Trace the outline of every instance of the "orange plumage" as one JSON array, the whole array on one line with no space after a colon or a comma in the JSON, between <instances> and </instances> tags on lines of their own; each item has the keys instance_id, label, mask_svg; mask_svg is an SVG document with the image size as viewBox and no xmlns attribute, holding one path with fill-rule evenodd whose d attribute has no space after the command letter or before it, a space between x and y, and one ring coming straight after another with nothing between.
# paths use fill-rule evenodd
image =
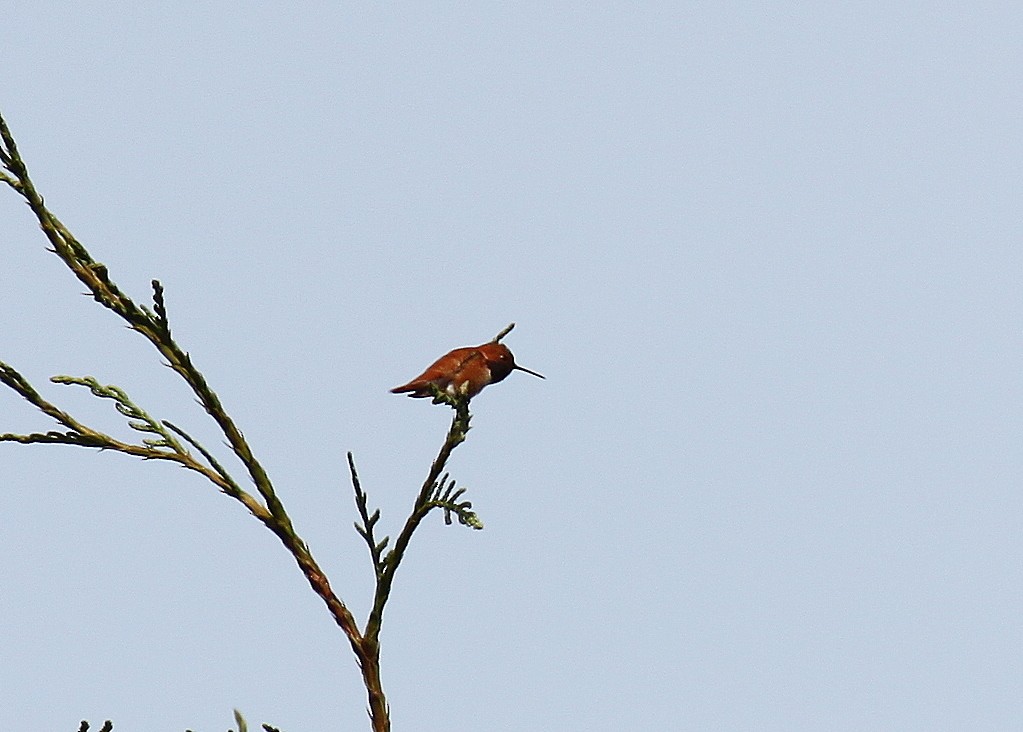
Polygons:
<instances>
[{"instance_id":1,"label":"orange plumage","mask_svg":"<svg viewBox=\"0 0 1023 732\"><path fill-rule=\"evenodd\" d=\"M394 393L405 393L414 398L431 397L430 385L434 386L455 397L463 393L469 398L475 397L485 386L504 380L514 369L524 371L540 378L545 378L540 374L517 365L510 350L501 343L490 342L479 346L454 349L433 363L420 375L406 384L390 389Z\"/></svg>"}]
</instances>

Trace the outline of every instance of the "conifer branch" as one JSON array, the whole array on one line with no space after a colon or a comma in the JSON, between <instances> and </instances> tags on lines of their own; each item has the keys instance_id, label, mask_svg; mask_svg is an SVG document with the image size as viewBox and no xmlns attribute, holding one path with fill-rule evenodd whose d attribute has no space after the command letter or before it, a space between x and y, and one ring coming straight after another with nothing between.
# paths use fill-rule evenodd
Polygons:
<instances>
[{"instance_id":1,"label":"conifer branch","mask_svg":"<svg viewBox=\"0 0 1023 732\"><path fill-rule=\"evenodd\" d=\"M363 523L355 523L356 530L368 545L376 575L378 580L384 570L383 552L389 541L389 537L386 536L378 542L375 537L375 526L380 518L380 510L376 509L370 516L367 506L367 496L362 489L354 461L354 455L348 451L347 456L351 478L355 494L357 508Z\"/></svg>"},{"instance_id":2,"label":"conifer branch","mask_svg":"<svg viewBox=\"0 0 1023 732\"><path fill-rule=\"evenodd\" d=\"M455 514L461 524L479 530L484 528L483 523L472 509L472 501L459 502L458 499L466 492L466 488L455 489L455 481L445 473L435 485L428 503L429 508L440 508L444 510L444 520L446 525L451 525L452 521L451 514Z\"/></svg>"},{"instance_id":3,"label":"conifer branch","mask_svg":"<svg viewBox=\"0 0 1023 732\"><path fill-rule=\"evenodd\" d=\"M162 438L132 445L85 426L45 399L12 367L0 362L0 381L68 429L64 432L0 435L0 440L26 444L57 443L109 449L143 458L174 461L205 476L226 494L239 501L280 539L297 563L313 590L321 597L338 626L344 631L365 672L372 659L365 658L359 629L352 613L335 593L303 540L299 537L266 472L216 394L184 349L172 338L161 283L153 281L153 309L138 305L113 282L105 265L97 261L45 205L32 180L4 118L0 114L0 163L7 172L0 178L26 201L55 253L99 303L119 316L127 325L150 341L167 363L189 386L201 405L218 426L230 448L246 470L262 501L243 489L212 456L193 439L136 409L116 387L101 387L85 379L62 377L63 382L89 386L98 397L113 399L120 412L134 421L128 423L135 430L152 432ZM170 433L178 434L200 452L207 464L195 458ZM385 715L376 714L373 728L383 730L390 726Z\"/></svg>"},{"instance_id":4,"label":"conifer branch","mask_svg":"<svg viewBox=\"0 0 1023 732\"><path fill-rule=\"evenodd\" d=\"M452 406L454 413L446 438L413 505L412 511L395 541L394 546L382 559L383 569L378 574L373 607L367 620L363 635L370 643L375 643L379 635L384 609L389 598L394 577L414 533L431 509L445 507L433 500L439 484L438 480L453 450L465 440L470 424L469 399L463 395L454 398L435 386L430 388L436 400ZM451 510L457 510L452 503Z\"/></svg>"}]
</instances>

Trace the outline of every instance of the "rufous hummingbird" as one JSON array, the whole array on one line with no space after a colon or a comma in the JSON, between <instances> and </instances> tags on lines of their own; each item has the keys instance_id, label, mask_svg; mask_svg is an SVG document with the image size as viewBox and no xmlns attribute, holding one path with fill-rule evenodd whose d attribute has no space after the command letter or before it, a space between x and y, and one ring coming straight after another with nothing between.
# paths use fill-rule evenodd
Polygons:
<instances>
[{"instance_id":1,"label":"rufous hummingbird","mask_svg":"<svg viewBox=\"0 0 1023 732\"><path fill-rule=\"evenodd\" d=\"M454 349L433 363L420 375L406 384L391 389L391 393L405 393L414 398L433 397L430 388L431 384L454 397L463 395L467 398L472 398L488 385L502 381L514 370L519 370L541 378L546 378L538 373L517 365L511 352L504 344L493 341L477 346Z\"/></svg>"}]
</instances>

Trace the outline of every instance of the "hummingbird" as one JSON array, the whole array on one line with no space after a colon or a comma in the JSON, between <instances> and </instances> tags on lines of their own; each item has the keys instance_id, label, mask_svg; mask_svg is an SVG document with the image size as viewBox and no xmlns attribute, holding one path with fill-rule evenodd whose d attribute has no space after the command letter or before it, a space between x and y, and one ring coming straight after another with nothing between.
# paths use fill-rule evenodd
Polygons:
<instances>
[{"instance_id":1,"label":"hummingbird","mask_svg":"<svg viewBox=\"0 0 1023 732\"><path fill-rule=\"evenodd\" d=\"M463 394L468 398L472 398L488 385L502 381L514 370L519 370L541 378L546 378L538 373L517 365L511 352L505 345L497 342L489 342L478 346L457 348L444 355L427 368L422 374L406 384L391 389L391 393L406 393L413 398L431 397L430 384L455 397Z\"/></svg>"}]
</instances>

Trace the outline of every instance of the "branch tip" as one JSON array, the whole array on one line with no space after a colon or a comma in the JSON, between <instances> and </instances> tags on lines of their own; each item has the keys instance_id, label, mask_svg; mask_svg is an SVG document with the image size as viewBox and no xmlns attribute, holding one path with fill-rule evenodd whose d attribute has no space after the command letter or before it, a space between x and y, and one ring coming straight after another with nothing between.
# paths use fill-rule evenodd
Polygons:
<instances>
[{"instance_id":1,"label":"branch tip","mask_svg":"<svg viewBox=\"0 0 1023 732\"><path fill-rule=\"evenodd\" d=\"M495 338L490 342L497 343L504 337L513 330L515 326L514 321L505 328L495 336Z\"/></svg>"}]
</instances>

